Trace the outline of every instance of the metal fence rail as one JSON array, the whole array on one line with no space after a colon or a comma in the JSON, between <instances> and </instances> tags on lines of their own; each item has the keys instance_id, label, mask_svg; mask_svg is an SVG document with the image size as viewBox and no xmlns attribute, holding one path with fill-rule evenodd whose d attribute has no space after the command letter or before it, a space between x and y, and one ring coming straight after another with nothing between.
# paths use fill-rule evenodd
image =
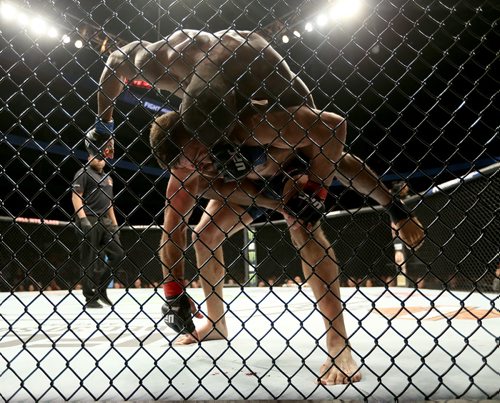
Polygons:
<instances>
[{"instance_id":1,"label":"metal fence rail","mask_svg":"<svg viewBox=\"0 0 500 403\"><path fill-rule=\"evenodd\" d=\"M394 260L395 248L388 217L382 209L370 207L349 211L337 211L329 213L324 225L329 236L333 239L342 274L341 283L345 286L350 278L364 286L369 278L374 286L396 285L398 276L402 276L403 285L435 289L491 291L498 257L499 231L494 208L499 198L498 163L460 178L436 186L421 196L413 196L407 200L408 205L413 207L427 229L426 242L423 247L414 253L405 248L405 270ZM0 224L2 238L1 257L2 291L36 289L43 289L55 281L58 289L73 289L80 280L78 241L75 229L70 223L54 221L43 222L37 219L1 217ZM239 234L224 245L227 268L226 282L233 279L237 285L258 285L259 281L281 285L301 274L300 259L295 253L284 222L275 221L256 224L250 228L253 235ZM143 286L158 287L162 279L160 263L157 257L162 228L155 225L122 226L122 242L128 256L119 269L131 274L131 282L140 277ZM187 279L195 281L198 277L194 252L191 247L186 251ZM366 233L358 228L367 228Z\"/></svg>"}]
</instances>

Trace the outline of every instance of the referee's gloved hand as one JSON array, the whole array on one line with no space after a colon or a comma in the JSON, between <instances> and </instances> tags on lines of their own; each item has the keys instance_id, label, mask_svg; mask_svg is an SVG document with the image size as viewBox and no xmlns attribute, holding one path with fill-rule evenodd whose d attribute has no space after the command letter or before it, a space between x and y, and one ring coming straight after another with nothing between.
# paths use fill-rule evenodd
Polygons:
<instances>
[{"instance_id":1,"label":"referee's gloved hand","mask_svg":"<svg viewBox=\"0 0 500 403\"><path fill-rule=\"evenodd\" d=\"M109 230L112 234L113 239L117 242L120 243L120 230L118 225L113 225L111 226L110 226Z\"/></svg>"},{"instance_id":2,"label":"referee's gloved hand","mask_svg":"<svg viewBox=\"0 0 500 403\"><path fill-rule=\"evenodd\" d=\"M88 233L92 228L92 225L87 217L83 217L85 218L80 218L80 228L84 234Z\"/></svg>"},{"instance_id":3,"label":"referee's gloved hand","mask_svg":"<svg viewBox=\"0 0 500 403\"><path fill-rule=\"evenodd\" d=\"M93 129L88 132L85 139L85 145L87 152L91 155L101 159L108 158L114 158L114 140L112 136L114 129L114 122L103 122L99 120Z\"/></svg>"}]
</instances>

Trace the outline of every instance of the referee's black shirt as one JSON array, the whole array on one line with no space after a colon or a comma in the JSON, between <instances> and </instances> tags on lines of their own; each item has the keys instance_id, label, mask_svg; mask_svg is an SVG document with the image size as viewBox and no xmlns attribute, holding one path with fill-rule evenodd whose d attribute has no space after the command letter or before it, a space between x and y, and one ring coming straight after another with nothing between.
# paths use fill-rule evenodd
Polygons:
<instances>
[{"instance_id":1,"label":"referee's black shirt","mask_svg":"<svg viewBox=\"0 0 500 403\"><path fill-rule=\"evenodd\" d=\"M107 212L110 207L113 196L113 181L109 173L105 172L100 173L93 169L90 165L86 165L85 167L80 169L75 175L73 183L73 191L79 194L82 194L84 212L88 216L100 216L107 213Z\"/></svg>"}]
</instances>

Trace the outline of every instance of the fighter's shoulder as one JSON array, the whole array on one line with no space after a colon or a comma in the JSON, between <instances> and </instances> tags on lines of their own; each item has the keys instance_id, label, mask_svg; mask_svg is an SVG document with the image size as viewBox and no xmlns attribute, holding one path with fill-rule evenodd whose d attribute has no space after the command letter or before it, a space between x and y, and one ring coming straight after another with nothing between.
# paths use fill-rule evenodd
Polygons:
<instances>
[{"instance_id":1,"label":"fighter's shoulder","mask_svg":"<svg viewBox=\"0 0 500 403\"><path fill-rule=\"evenodd\" d=\"M184 42L185 40L196 41L211 40L214 38L214 34L202 30L184 29L174 31L174 32L167 37L166 40L168 43L173 44Z\"/></svg>"},{"instance_id":2,"label":"fighter's shoulder","mask_svg":"<svg viewBox=\"0 0 500 403\"><path fill-rule=\"evenodd\" d=\"M238 39L245 38L243 39L252 38L259 38L263 39L263 37L254 31L242 30L229 29L220 31L214 33L214 35L220 38L221 37L226 37L240 38Z\"/></svg>"},{"instance_id":3,"label":"fighter's shoulder","mask_svg":"<svg viewBox=\"0 0 500 403\"><path fill-rule=\"evenodd\" d=\"M128 58L136 56L138 53L143 52L152 44L146 41L134 41L122 46L111 53L107 61L108 64L115 62L122 63L124 59L128 59Z\"/></svg>"},{"instance_id":4,"label":"fighter's shoulder","mask_svg":"<svg viewBox=\"0 0 500 403\"><path fill-rule=\"evenodd\" d=\"M175 204L182 206L190 205L196 198L198 196L200 181L199 175L191 173L190 174L181 169L173 169L167 185L167 190L166 194L168 199Z\"/></svg>"}]
</instances>

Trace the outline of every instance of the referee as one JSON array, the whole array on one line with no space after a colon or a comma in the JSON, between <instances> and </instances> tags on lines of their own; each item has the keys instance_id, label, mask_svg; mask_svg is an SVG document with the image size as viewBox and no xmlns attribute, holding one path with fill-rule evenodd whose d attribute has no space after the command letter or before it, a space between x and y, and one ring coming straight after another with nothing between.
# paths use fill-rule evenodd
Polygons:
<instances>
[{"instance_id":1,"label":"referee","mask_svg":"<svg viewBox=\"0 0 500 403\"><path fill-rule=\"evenodd\" d=\"M85 308L102 308L101 302L111 307L112 303L107 296L106 289L111 277L107 268L108 263L114 270L124 257L124 253L119 236L118 226L113 205L113 180L109 173L103 171L106 164L105 159L97 152L93 154L89 153L88 163L75 174L72 187L72 203L74 208L76 225L78 229L78 234L81 238L80 250L81 280L83 294L86 300ZM105 255L108 259L107 263L102 259Z\"/></svg>"}]
</instances>

